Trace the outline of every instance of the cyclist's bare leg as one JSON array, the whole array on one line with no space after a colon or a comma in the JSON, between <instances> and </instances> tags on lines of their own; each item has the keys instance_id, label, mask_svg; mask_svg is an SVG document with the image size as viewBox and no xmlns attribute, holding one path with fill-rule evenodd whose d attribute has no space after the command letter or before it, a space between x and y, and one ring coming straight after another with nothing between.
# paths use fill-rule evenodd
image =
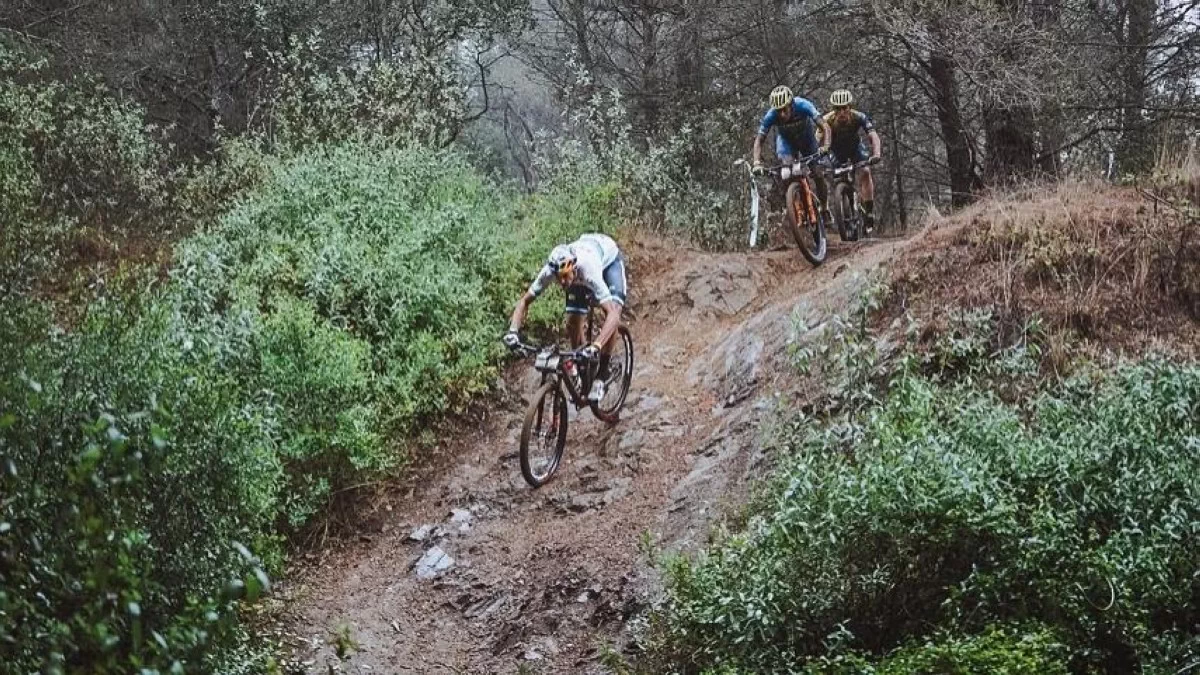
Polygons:
<instances>
[{"instance_id":1,"label":"cyclist's bare leg","mask_svg":"<svg viewBox=\"0 0 1200 675\"><path fill-rule=\"evenodd\" d=\"M860 197L864 201L873 201L874 197L874 183L872 174L869 167L864 167L858 171L858 188Z\"/></svg>"},{"instance_id":2,"label":"cyclist's bare leg","mask_svg":"<svg viewBox=\"0 0 1200 675\"><path fill-rule=\"evenodd\" d=\"M858 182L858 190L866 219L865 223L870 230L874 225L874 183L872 174L869 167L864 167L859 171Z\"/></svg>"},{"instance_id":3,"label":"cyclist's bare leg","mask_svg":"<svg viewBox=\"0 0 1200 675\"><path fill-rule=\"evenodd\" d=\"M608 341L601 346L601 354L608 357L612 352L619 338L619 333L614 333L609 339Z\"/></svg>"}]
</instances>

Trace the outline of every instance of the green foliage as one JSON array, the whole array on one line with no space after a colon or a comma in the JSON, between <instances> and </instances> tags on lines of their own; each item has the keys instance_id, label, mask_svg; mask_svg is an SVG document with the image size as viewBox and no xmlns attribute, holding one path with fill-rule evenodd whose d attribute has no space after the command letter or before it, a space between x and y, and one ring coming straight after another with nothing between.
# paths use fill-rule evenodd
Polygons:
<instances>
[{"instance_id":1,"label":"green foliage","mask_svg":"<svg viewBox=\"0 0 1200 675\"><path fill-rule=\"evenodd\" d=\"M0 330L7 357L0 364L0 465L5 467L0 504L0 660L24 673L60 664L66 672L130 672L141 668L245 671L229 649L247 649L236 619L237 602L256 600L268 587L264 571L281 567L283 537L314 517L339 490L376 478L399 465L409 439L426 421L463 406L490 387L504 354L498 343L508 312L553 245L582 231L608 229L610 196L600 190L519 198L487 182L451 152L354 142L312 148L291 156L241 155L247 178L206 184L242 195L215 226L180 243L167 282L149 286L133 275L120 285L129 291L98 296L68 332L55 326L46 311L6 296ZM561 304L539 302L533 324L559 319Z\"/></svg>"},{"instance_id":2,"label":"green foliage","mask_svg":"<svg viewBox=\"0 0 1200 675\"><path fill-rule=\"evenodd\" d=\"M1065 675L1069 672L1065 658L1066 648L1048 628L1038 628L991 626L981 634L960 636L945 632L930 639L903 647L882 659L873 659L864 655L853 654L817 659L803 671L810 675L909 675L921 673L936 673L946 675L973 675L979 673L999 675Z\"/></svg>"},{"instance_id":3,"label":"green foliage","mask_svg":"<svg viewBox=\"0 0 1200 675\"><path fill-rule=\"evenodd\" d=\"M737 207L728 196L736 191L710 188L712 181L699 181L692 173L698 154L695 138L702 130L693 125L732 123L723 112L714 112L711 119L688 123L665 140L642 143L636 139L631 115L619 90L597 88L587 72L576 66L574 89L582 94L570 114L569 127L576 130L580 136L572 138L541 136L533 162L541 178L541 189L549 191L574 191L588 186L605 185L613 191L618 212L623 219L685 235L704 245L717 246L743 234L744 214L733 214ZM730 147L716 152L722 165L738 152ZM704 138L714 138L716 134L703 133Z\"/></svg>"},{"instance_id":4,"label":"green foliage","mask_svg":"<svg viewBox=\"0 0 1200 675\"><path fill-rule=\"evenodd\" d=\"M163 349L156 341L165 338L161 316L150 311L143 319L118 307L97 308L77 334L63 334L50 327L42 311L12 303L0 319L0 339L12 348L0 369L0 586L0 661L12 671L125 673L147 668L168 672L204 672L203 655L237 633L235 607L240 600L253 601L270 586L259 560L237 542L261 530L253 492L270 471L256 462L261 435L239 421L231 390L207 360Z\"/></svg>"},{"instance_id":5,"label":"green foliage","mask_svg":"<svg viewBox=\"0 0 1200 675\"><path fill-rule=\"evenodd\" d=\"M424 418L459 407L491 385L501 351L495 338L504 317L553 244L585 231L607 229L607 205L588 191L521 202L481 179L462 159L446 152L352 142L316 148L274 165L266 182L223 218L220 227L179 246L175 292L184 315L230 319L242 313L273 315L283 308L307 307L315 320L347 336L330 347L335 350L354 345L357 356L344 356L343 363L353 362L355 389L336 401L314 396L308 384L295 389L315 405L341 411L364 405L352 416L362 422L380 415L386 429L403 434ZM365 448L371 441L362 437L354 462L378 468L385 464ZM305 355L296 351L283 360L301 372L313 370ZM540 318L556 314L543 306ZM360 371L370 364L370 377Z\"/></svg>"},{"instance_id":6,"label":"green foliage","mask_svg":"<svg viewBox=\"0 0 1200 675\"><path fill-rule=\"evenodd\" d=\"M280 148L297 149L315 144L342 142L363 137L391 138L443 145L460 132L466 112L467 89L456 66L453 52L445 50L429 58L378 61L350 68L332 69L322 64L318 56L322 46L315 37L296 45L285 55L277 55L275 68L280 73L271 104L270 138Z\"/></svg>"},{"instance_id":7,"label":"green foliage","mask_svg":"<svg viewBox=\"0 0 1200 675\"><path fill-rule=\"evenodd\" d=\"M259 385L266 394L279 426L280 437L279 453L293 484L285 511L291 527L304 523L326 499L331 486L347 486L360 476L378 473L395 463L385 450L378 430L379 412L373 401L373 380L369 365L369 346L317 316L308 303L281 295L264 318L255 346L260 360Z\"/></svg>"},{"instance_id":8,"label":"green foliage","mask_svg":"<svg viewBox=\"0 0 1200 675\"><path fill-rule=\"evenodd\" d=\"M166 151L143 120L140 109L109 94L100 84L86 78L65 82L50 77L46 61L0 35L0 230L6 234L0 240L0 295L26 290L34 279L52 269L63 258L62 245L79 228L95 229L102 233L151 217L163 204L166 186L161 167Z\"/></svg>"},{"instance_id":9,"label":"green foliage","mask_svg":"<svg viewBox=\"0 0 1200 675\"><path fill-rule=\"evenodd\" d=\"M972 384L938 384L906 368L894 379L882 405L820 425L798 424L783 440L786 462L756 505L745 530L723 541L698 562L676 559L670 567L670 601L664 615L662 640L667 658L702 669L727 664L756 671L857 652L882 653L939 627L956 636L978 634L996 622L1039 620L1060 636L1073 669L1101 668L1109 672L1158 671L1182 666L1183 655L1198 648L1194 634L1200 590L1193 572L1200 550L1194 527L1200 520L1200 368L1151 361L1064 383L1025 405L1004 403ZM960 648L951 645L906 658L915 665ZM838 452L847 437L857 438L854 457Z\"/></svg>"}]
</instances>

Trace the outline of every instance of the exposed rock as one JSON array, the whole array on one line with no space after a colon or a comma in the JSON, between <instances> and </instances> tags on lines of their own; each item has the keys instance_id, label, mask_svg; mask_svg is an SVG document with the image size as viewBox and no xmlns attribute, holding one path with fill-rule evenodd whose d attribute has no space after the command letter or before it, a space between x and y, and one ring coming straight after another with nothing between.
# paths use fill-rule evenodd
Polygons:
<instances>
[{"instance_id":1,"label":"exposed rock","mask_svg":"<svg viewBox=\"0 0 1200 675\"><path fill-rule=\"evenodd\" d=\"M451 510L451 523L457 524L459 532L465 532L471 528L473 519L473 514L466 509L455 508Z\"/></svg>"},{"instance_id":2,"label":"exposed rock","mask_svg":"<svg viewBox=\"0 0 1200 675\"><path fill-rule=\"evenodd\" d=\"M492 613L505 603L509 598L507 594L502 593L497 596L480 600L472 604L465 609L464 614L467 618L481 618L486 617Z\"/></svg>"},{"instance_id":3,"label":"exposed rock","mask_svg":"<svg viewBox=\"0 0 1200 675\"><path fill-rule=\"evenodd\" d=\"M415 566L417 577L424 579L432 579L449 569L454 565L455 560L438 546L433 546L417 561Z\"/></svg>"},{"instance_id":4,"label":"exposed rock","mask_svg":"<svg viewBox=\"0 0 1200 675\"><path fill-rule=\"evenodd\" d=\"M565 507L568 511L576 513L581 513L589 510L593 508L597 508L603 505L603 500L602 495L595 493L578 494L570 498Z\"/></svg>"},{"instance_id":5,"label":"exposed rock","mask_svg":"<svg viewBox=\"0 0 1200 675\"><path fill-rule=\"evenodd\" d=\"M620 452L625 452L637 449L644 444L646 433L642 429L634 429L622 435L618 448Z\"/></svg>"},{"instance_id":6,"label":"exposed rock","mask_svg":"<svg viewBox=\"0 0 1200 675\"><path fill-rule=\"evenodd\" d=\"M646 394L637 399L635 404L631 410L640 413L647 413L661 408L668 400L666 397L662 397Z\"/></svg>"},{"instance_id":7,"label":"exposed rock","mask_svg":"<svg viewBox=\"0 0 1200 675\"><path fill-rule=\"evenodd\" d=\"M632 486L632 479L628 477L617 477L610 480L590 486L588 492L573 495L568 498L555 500L561 508L574 513L581 513L593 509L602 508L627 496Z\"/></svg>"},{"instance_id":8,"label":"exposed rock","mask_svg":"<svg viewBox=\"0 0 1200 675\"><path fill-rule=\"evenodd\" d=\"M424 524L414 529L408 537L408 540L418 542L422 542L429 538L434 530L434 526L429 524Z\"/></svg>"},{"instance_id":9,"label":"exposed rock","mask_svg":"<svg viewBox=\"0 0 1200 675\"><path fill-rule=\"evenodd\" d=\"M730 260L725 262L719 267L710 270L703 274L689 278L684 291L685 298L692 307L701 311L726 316L735 315L749 305L757 293L750 269L746 262Z\"/></svg>"}]
</instances>

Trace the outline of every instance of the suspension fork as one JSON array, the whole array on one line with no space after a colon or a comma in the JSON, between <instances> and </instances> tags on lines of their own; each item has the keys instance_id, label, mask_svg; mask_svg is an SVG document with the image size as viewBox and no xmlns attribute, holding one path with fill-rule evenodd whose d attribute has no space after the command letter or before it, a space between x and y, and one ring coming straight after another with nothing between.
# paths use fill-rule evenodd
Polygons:
<instances>
[{"instance_id":1,"label":"suspension fork","mask_svg":"<svg viewBox=\"0 0 1200 675\"><path fill-rule=\"evenodd\" d=\"M802 177L802 185L804 192L805 204L809 221L814 227L818 222L818 217L817 210L815 206L815 191L811 174Z\"/></svg>"}]
</instances>

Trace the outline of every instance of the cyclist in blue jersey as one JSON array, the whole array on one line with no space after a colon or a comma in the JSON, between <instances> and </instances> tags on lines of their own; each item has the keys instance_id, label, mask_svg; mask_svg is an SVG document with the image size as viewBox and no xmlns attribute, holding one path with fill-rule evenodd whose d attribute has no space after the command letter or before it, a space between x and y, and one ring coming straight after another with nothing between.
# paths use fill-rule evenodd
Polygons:
<instances>
[{"instance_id":1,"label":"cyclist in blue jersey","mask_svg":"<svg viewBox=\"0 0 1200 675\"><path fill-rule=\"evenodd\" d=\"M773 127L776 131L776 155L782 163L788 163L800 158L828 152L831 135L828 125L815 106L808 100L794 95L788 87L780 85L772 91L769 98L771 107L762 118L755 138L752 152L753 172L757 175L762 175L764 171L762 163L762 140ZM822 206L823 217L830 218L826 207L827 187L824 178L818 170L812 173L816 183L817 194ZM824 143L819 144L816 132L819 127Z\"/></svg>"},{"instance_id":2,"label":"cyclist in blue jersey","mask_svg":"<svg viewBox=\"0 0 1200 675\"><path fill-rule=\"evenodd\" d=\"M589 401L603 400L605 382L609 377L610 359L627 294L627 281L623 256L614 240L604 234L585 234L573 243L555 246L539 274L519 300L510 319L509 330L502 340L511 349L520 346L519 332L530 305L555 279L566 293L567 331L572 347L578 348L584 340L585 318L592 302L605 309L606 318L595 341L584 349L583 358L599 360L598 374L588 394Z\"/></svg>"}]
</instances>

